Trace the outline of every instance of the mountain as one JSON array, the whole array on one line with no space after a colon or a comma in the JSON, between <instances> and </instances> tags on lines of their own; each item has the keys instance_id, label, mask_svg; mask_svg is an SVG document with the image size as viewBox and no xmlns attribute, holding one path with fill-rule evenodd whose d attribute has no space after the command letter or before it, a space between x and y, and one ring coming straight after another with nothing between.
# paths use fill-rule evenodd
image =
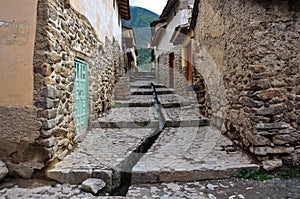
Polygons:
<instances>
[{"instance_id":1,"label":"mountain","mask_svg":"<svg viewBox=\"0 0 300 199\"><path fill-rule=\"evenodd\" d=\"M160 16L144 8L138 7L134 7L130 6L130 8L131 20L126 21L122 19L122 24L128 27L134 28L137 45L137 49L139 54L139 63L142 64L148 62L150 62L151 53L151 49L145 49L147 46L151 38L151 34L150 23L151 22L158 19L159 17Z\"/></svg>"},{"instance_id":2,"label":"mountain","mask_svg":"<svg viewBox=\"0 0 300 199\"><path fill-rule=\"evenodd\" d=\"M138 44L138 48L145 48L147 45L148 41L150 41L151 33L150 26L150 22L151 22L158 19L159 17L158 15L144 8L138 7L134 7L130 6L130 8L131 20L127 21L123 20L123 25L133 28L135 31L136 39Z\"/></svg>"}]
</instances>

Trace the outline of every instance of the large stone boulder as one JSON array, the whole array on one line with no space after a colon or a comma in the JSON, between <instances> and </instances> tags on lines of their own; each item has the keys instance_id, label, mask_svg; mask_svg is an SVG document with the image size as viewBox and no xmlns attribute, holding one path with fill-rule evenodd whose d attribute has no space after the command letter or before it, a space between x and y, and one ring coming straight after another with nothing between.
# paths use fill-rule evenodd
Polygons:
<instances>
[{"instance_id":1,"label":"large stone boulder","mask_svg":"<svg viewBox=\"0 0 300 199\"><path fill-rule=\"evenodd\" d=\"M0 181L7 175L9 171L8 170L5 164L5 163L0 160Z\"/></svg>"},{"instance_id":2,"label":"large stone boulder","mask_svg":"<svg viewBox=\"0 0 300 199\"><path fill-rule=\"evenodd\" d=\"M96 194L106 186L106 184L103 180L95 178L91 178L86 180L82 183L82 190L88 192L93 193L91 194Z\"/></svg>"}]
</instances>

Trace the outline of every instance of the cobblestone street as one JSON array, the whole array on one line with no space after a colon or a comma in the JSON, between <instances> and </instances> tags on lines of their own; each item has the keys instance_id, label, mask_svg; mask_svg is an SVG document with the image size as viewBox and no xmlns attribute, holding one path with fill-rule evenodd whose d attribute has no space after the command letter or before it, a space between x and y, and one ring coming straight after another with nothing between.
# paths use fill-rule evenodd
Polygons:
<instances>
[{"instance_id":1,"label":"cobblestone street","mask_svg":"<svg viewBox=\"0 0 300 199\"><path fill-rule=\"evenodd\" d=\"M51 182L46 182L36 183L37 180L34 180L19 182L2 183L0 187L0 199L19 199L28 198L59 199L63 198L68 199L78 199L76 198L92 199L96 198L103 199L123 199L127 198L138 199L164 198L179 199L187 198L200 199L283 199L298 199L300 195L299 191L300 187L300 179L283 179L277 178L261 182L256 180L247 180L239 178L230 178L232 179L196 181L198 182L174 183L146 184L133 185L129 190L126 197L122 196L94 196L90 193L81 190L82 186L80 185L58 184L54 187L50 186ZM5 186L9 188L2 188Z\"/></svg>"},{"instance_id":2,"label":"cobblestone street","mask_svg":"<svg viewBox=\"0 0 300 199\"><path fill-rule=\"evenodd\" d=\"M300 2L296 0L236 0L232 1L218 0L5 0L0 1L0 137L0 199L87 199L91 198L116 199L281 199L300 199Z\"/></svg>"},{"instance_id":3,"label":"cobblestone street","mask_svg":"<svg viewBox=\"0 0 300 199\"><path fill-rule=\"evenodd\" d=\"M199 114L193 106L197 103L191 98L185 98L174 93L172 89L159 89L158 99L161 100L161 111L165 122L162 131L158 130L160 117L155 107L149 81L131 82L131 99L126 101L116 101L113 109L101 118L93 122L93 129L87 133L85 138L70 155L47 171L48 181L38 180L8 180L1 185L0 198L118 198L166 198L231 198L273 198L269 192L261 192L263 186L267 190L275 188L276 198L297 198L299 194L299 179L289 180L275 179L262 182L235 178L238 174L241 168L248 168L257 169L258 165L228 139L222 135L218 129L209 126L209 119ZM96 195L121 195L119 196L96 196L83 190L83 181L90 178L99 178L105 182L105 188ZM123 173L130 173L130 177L126 177ZM138 87L143 87L141 92Z\"/></svg>"}]
</instances>

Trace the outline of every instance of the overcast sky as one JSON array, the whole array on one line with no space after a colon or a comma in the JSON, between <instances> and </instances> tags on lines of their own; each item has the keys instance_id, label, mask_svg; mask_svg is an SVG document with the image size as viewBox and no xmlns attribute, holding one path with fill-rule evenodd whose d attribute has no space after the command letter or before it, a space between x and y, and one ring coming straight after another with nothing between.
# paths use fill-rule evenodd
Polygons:
<instances>
[{"instance_id":1,"label":"overcast sky","mask_svg":"<svg viewBox=\"0 0 300 199\"><path fill-rule=\"evenodd\" d=\"M167 2L167 0L130 0L130 5L133 6L142 7L147 9L159 15L160 15Z\"/></svg>"}]
</instances>

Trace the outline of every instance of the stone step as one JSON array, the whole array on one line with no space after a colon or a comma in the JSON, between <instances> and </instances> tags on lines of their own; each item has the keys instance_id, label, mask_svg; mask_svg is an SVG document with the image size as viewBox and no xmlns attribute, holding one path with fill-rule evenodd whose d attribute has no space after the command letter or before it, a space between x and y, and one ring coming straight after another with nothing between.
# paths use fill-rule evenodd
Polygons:
<instances>
[{"instance_id":1,"label":"stone step","mask_svg":"<svg viewBox=\"0 0 300 199\"><path fill-rule=\"evenodd\" d=\"M149 81L153 81L156 79L153 77L139 77L134 79L136 80L134 81L146 81L151 82Z\"/></svg>"},{"instance_id":2,"label":"stone step","mask_svg":"<svg viewBox=\"0 0 300 199\"><path fill-rule=\"evenodd\" d=\"M166 108L171 107L183 107L187 106L196 105L197 103L196 99L191 99L181 96L177 94L165 94L163 95L158 95L159 102Z\"/></svg>"},{"instance_id":3,"label":"stone step","mask_svg":"<svg viewBox=\"0 0 300 199\"><path fill-rule=\"evenodd\" d=\"M105 116L94 121L92 123L93 128L139 128L144 127L153 128L157 127L158 123L158 118L157 113L155 109L156 108L152 106L150 107L128 107L112 108L110 112L106 115Z\"/></svg>"},{"instance_id":4,"label":"stone step","mask_svg":"<svg viewBox=\"0 0 300 199\"><path fill-rule=\"evenodd\" d=\"M46 176L61 183L78 184L89 178L101 178L106 184L105 191L110 192L120 185L122 174L124 172L130 172L132 167L136 162L138 157L142 155L138 151L153 134L154 130L149 128L125 129L126 128L119 129L113 128L115 129L94 129L88 132L85 138L72 153L68 155L60 162L56 163L54 167L47 170L46 172Z\"/></svg>"},{"instance_id":5,"label":"stone step","mask_svg":"<svg viewBox=\"0 0 300 199\"><path fill-rule=\"evenodd\" d=\"M151 86L149 81L138 81L134 82L131 82L130 85L131 88L146 88L151 89ZM167 88L165 85L159 84L155 84L155 88Z\"/></svg>"},{"instance_id":6,"label":"stone step","mask_svg":"<svg viewBox=\"0 0 300 199\"><path fill-rule=\"evenodd\" d=\"M156 110L154 106L136 107L124 107L123 108L124 104L121 105L115 104L116 108L112 108L110 112L104 116L92 122L92 127L95 128L139 128L143 127L152 128L157 128L159 122L158 120L159 118ZM180 107L173 107L177 104L173 104L172 108L164 108L164 104L162 104L162 112L165 119L165 127L194 127L207 126L210 124L210 120L199 113L197 108L193 106ZM169 106L170 104L166 104Z\"/></svg>"},{"instance_id":7,"label":"stone step","mask_svg":"<svg viewBox=\"0 0 300 199\"><path fill-rule=\"evenodd\" d=\"M134 95L153 95L153 90L149 88L150 89L146 88L141 88L133 89L132 87L131 92L131 94ZM160 95L170 94L174 94L174 89L161 88L157 88L156 91L157 94Z\"/></svg>"},{"instance_id":8,"label":"stone step","mask_svg":"<svg viewBox=\"0 0 300 199\"><path fill-rule=\"evenodd\" d=\"M115 105L114 103L113 107L146 107L153 106L154 102L153 97L152 95L131 95L131 96L130 100L115 100ZM166 108L177 107L184 107L194 105L196 104L196 102L190 99L185 98L176 94L165 94L158 96L159 100L162 106L162 107Z\"/></svg>"},{"instance_id":9,"label":"stone step","mask_svg":"<svg viewBox=\"0 0 300 199\"><path fill-rule=\"evenodd\" d=\"M150 78L148 79L153 78L151 79L155 78L155 76L151 74L147 74L143 75L136 75L133 77L137 79L138 78Z\"/></svg>"},{"instance_id":10,"label":"stone step","mask_svg":"<svg viewBox=\"0 0 300 199\"><path fill-rule=\"evenodd\" d=\"M134 74L137 76L142 76L147 75L145 76L150 75L154 76L156 74L153 72L138 72Z\"/></svg>"},{"instance_id":11,"label":"stone step","mask_svg":"<svg viewBox=\"0 0 300 199\"><path fill-rule=\"evenodd\" d=\"M205 117L199 113L199 111L197 107L193 106L187 106L185 107L180 107L162 108L162 112L166 121L166 127L194 127L207 126L211 123L210 122L209 118Z\"/></svg>"},{"instance_id":12,"label":"stone step","mask_svg":"<svg viewBox=\"0 0 300 199\"><path fill-rule=\"evenodd\" d=\"M133 168L132 173L132 184L143 183L178 182L193 181L211 179L222 179L237 176L241 168L256 169L260 167L238 148L234 146L232 142L221 134L220 131L211 127L203 127L199 128L195 127L185 127L183 128L166 128L148 151L138 162Z\"/></svg>"}]
</instances>

